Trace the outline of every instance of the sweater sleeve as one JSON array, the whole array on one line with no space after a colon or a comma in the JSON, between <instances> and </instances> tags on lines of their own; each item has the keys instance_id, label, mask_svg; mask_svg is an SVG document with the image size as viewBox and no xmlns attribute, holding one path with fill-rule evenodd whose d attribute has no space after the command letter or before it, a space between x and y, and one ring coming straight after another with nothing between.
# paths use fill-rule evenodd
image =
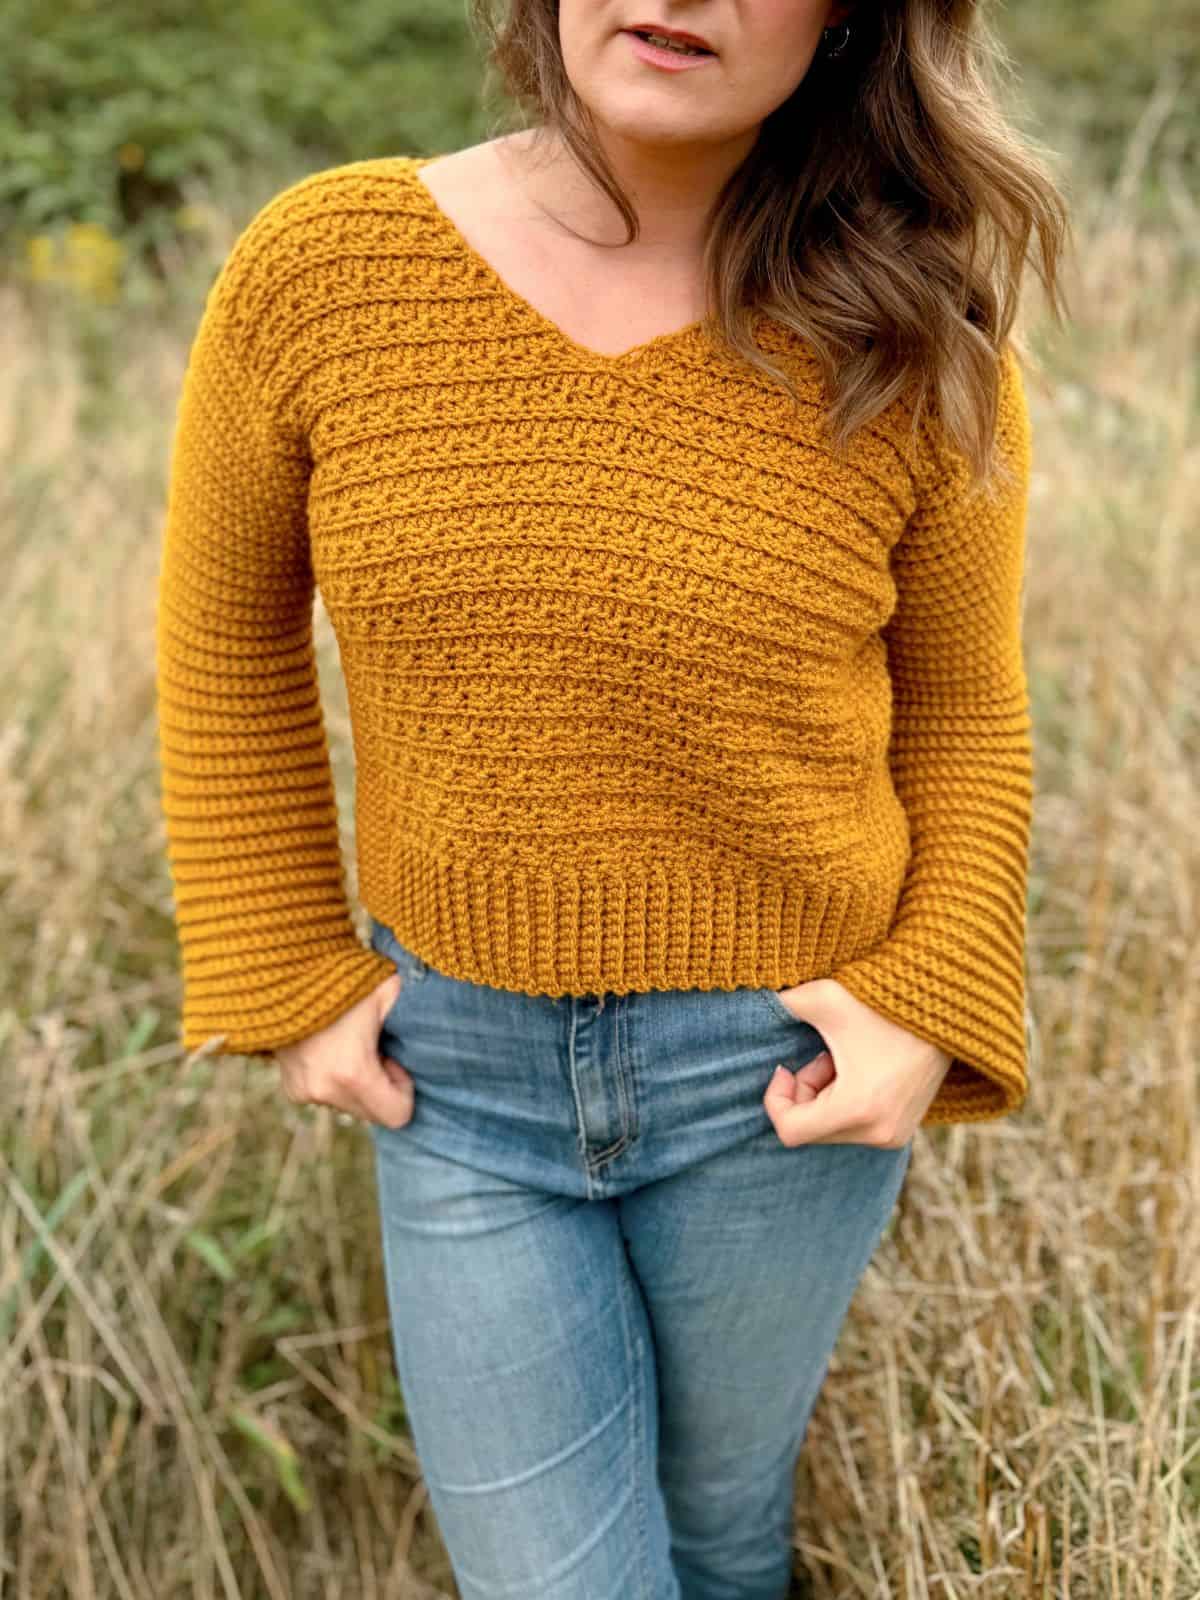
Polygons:
<instances>
[{"instance_id":1,"label":"sweater sleeve","mask_svg":"<svg viewBox=\"0 0 1200 1600\"><path fill-rule=\"evenodd\" d=\"M969 490L966 458L936 441L916 509L891 555L897 602L884 628L893 696L889 762L893 784L909 820L910 859L893 923L881 944L829 974L869 1007L952 1055L952 1065L923 1121L982 1120L1017 1110L1027 1093L1029 1021L1025 997L1025 936L1033 780L1032 728L1022 649L1025 531L1031 456L1031 434L1021 374L1011 346L1002 355L997 420L997 450L1012 472L1008 481Z\"/></svg>"},{"instance_id":2,"label":"sweater sleeve","mask_svg":"<svg viewBox=\"0 0 1200 1600\"><path fill-rule=\"evenodd\" d=\"M245 316L234 312L232 255L209 292L187 364L175 424L157 597L156 680L161 792L183 974L182 1043L189 1050L219 1035L214 1055L264 1054L324 1027L394 971L394 964L357 937L344 889L336 801L319 691L311 625L315 588L307 536L308 459L303 436L271 411L246 359Z\"/></svg>"}]
</instances>

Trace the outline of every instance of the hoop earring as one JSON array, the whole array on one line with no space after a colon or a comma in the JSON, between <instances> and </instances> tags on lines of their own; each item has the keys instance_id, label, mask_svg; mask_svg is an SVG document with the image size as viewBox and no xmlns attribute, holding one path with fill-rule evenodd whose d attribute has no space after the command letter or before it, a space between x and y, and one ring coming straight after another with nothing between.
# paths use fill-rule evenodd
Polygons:
<instances>
[{"instance_id":1,"label":"hoop earring","mask_svg":"<svg viewBox=\"0 0 1200 1600\"><path fill-rule=\"evenodd\" d=\"M824 53L827 59L833 59L841 55L847 45L850 35L850 29L849 24L842 23L838 29L822 29L822 36L826 47ZM833 36L836 32L841 32L841 37L836 44L829 44Z\"/></svg>"}]
</instances>

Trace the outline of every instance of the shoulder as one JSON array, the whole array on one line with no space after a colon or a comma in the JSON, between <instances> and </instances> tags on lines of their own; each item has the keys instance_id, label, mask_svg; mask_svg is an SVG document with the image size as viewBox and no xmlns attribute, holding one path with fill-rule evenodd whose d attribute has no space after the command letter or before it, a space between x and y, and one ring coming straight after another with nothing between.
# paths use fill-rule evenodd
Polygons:
<instances>
[{"instance_id":1,"label":"shoulder","mask_svg":"<svg viewBox=\"0 0 1200 1600\"><path fill-rule=\"evenodd\" d=\"M251 371L267 372L277 367L283 353L338 299L337 281L360 270L375 251L395 256L407 237L418 243L423 211L415 190L418 156L402 155L361 160L314 171L284 186L259 207L239 230L207 294L205 315L221 330Z\"/></svg>"},{"instance_id":2,"label":"shoulder","mask_svg":"<svg viewBox=\"0 0 1200 1600\"><path fill-rule=\"evenodd\" d=\"M264 291L345 247L353 247L356 225L369 228L373 218L407 210L419 158L403 155L362 160L325 168L303 176L272 195L241 228L221 268L220 281L224 299L231 308L252 302Z\"/></svg>"},{"instance_id":3,"label":"shoulder","mask_svg":"<svg viewBox=\"0 0 1200 1600\"><path fill-rule=\"evenodd\" d=\"M1010 340L1004 344L999 360L997 430L1001 447L1009 457L1019 461L1029 458L1032 434L1024 371L1025 353L1014 341Z\"/></svg>"},{"instance_id":4,"label":"shoulder","mask_svg":"<svg viewBox=\"0 0 1200 1600\"><path fill-rule=\"evenodd\" d=\"M363 159L319 169L292 182L268 199L242 228L230 253L229 265L252 277L265 267L299 259L318 245L353 239L356 222L366 228L373 219L387 219L408 214L420 216L428 213L423 191L430 186L417 177L418 166L424 168L423 178L434 178L439 188L471 194L494 185L499 171L495 153L515 136L504 136L431 158L408 154Z\"/></svg>"},{"instance_id":5,"label":"shoulder","mask_svg":"<svg viewBox=\"0 0 1200 1600\"><path fill-rule=\"evenodd\" d=\"M1024 371L1028 358L1022 343L1014 336L1003 341L996 355L992 375L994 398L992 425L994 469L986 484L975 481L964 453L952 440L940 418L936 404L923 409L920 432L922 442L917 477L923 494L935 498L976 494L987 498L1007 491L1021 493L1030 473L1032 437Z\"/></svg>"}]
</instances>

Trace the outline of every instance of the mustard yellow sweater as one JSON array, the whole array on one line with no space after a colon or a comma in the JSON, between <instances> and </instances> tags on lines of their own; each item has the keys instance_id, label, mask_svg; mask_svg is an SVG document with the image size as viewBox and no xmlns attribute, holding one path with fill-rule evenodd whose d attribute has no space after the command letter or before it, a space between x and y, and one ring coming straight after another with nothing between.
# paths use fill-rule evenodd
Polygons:
<instances>
[{"instance_id":1,"label":"mustard yellow sweater","mask_svg":"<svg viewBox=\"0 0 1200 1600\"><path fill-rule=\"evenodd\" d=\"M1005 347L998 435L1016 482L998 493L967 492L967 466L927 421L910 443L911 411L898 401L838 458L817 437L824 390L807 344L761 313L755 337L797 374L803 405L693 324L612 357L581 348L527 302L470 246L402 155L319 170L269 199L239 236L208 296L181 390L171 464L158 598L157 677L162 794L184 976L183 1045L262 1055L326 1026L395 970L354 931L311 634L317 592L336 634L352 718L358 891L364 906L430 965L455 977L536 995L789 985L829 974L876 1011L955 1057L927 1122L990 1118L1018 1108L1026 1091L1025 931L1033 749L1020 631L1030 434L1019 365Z\"/></svg>"}]
</instances>

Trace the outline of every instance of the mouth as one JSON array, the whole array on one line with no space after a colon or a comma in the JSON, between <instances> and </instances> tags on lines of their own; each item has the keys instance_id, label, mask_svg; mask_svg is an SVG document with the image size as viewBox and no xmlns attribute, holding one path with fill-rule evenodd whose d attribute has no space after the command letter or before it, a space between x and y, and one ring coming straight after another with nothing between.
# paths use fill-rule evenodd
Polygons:
<instances>
[{"instance_id":1,"label":"mouth","mask_svg":"<svg viewBox=\"0 0 1200 1600\"><path fill-rule=\"evenodd\" d=\"M716 53L704 38L683 30L654 27L647 25L632 25L621 31L639 38L651 46L676 53L683 56L710 56Z\"/></svg>"}]
</instances>

